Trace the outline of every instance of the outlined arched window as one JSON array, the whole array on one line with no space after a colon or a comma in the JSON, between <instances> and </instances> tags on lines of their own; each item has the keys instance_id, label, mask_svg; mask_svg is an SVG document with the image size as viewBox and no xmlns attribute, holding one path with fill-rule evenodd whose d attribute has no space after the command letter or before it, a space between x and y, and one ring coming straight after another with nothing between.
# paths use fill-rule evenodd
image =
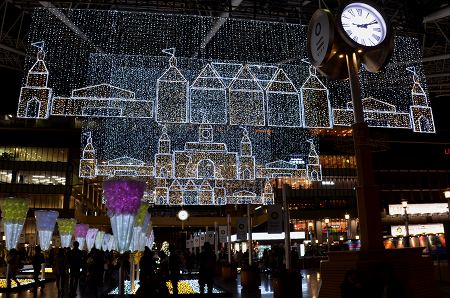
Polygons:
<instances>
[{"instance_id":1,"label":"outlined arched window","mask_svg":"<svg viewBox=\"0 0 450 298\"><path fill-rule=\"evenodd\" d=\"M203 159L205 160L201 160L197 165L197 178L215 178L215 167L214 162L208 159Z\"/></svg>"},{"instance_id":2,"label":"outlined arched window","mask_svg":"<svg viewBox=\"0 0 450 298\"><path fill-rule=\"evenodd\" d=\"M419 119L420 129L420 131L430 131L432 129L430 123L426 117L425 116L421 116Z\"/></svg>"},{"instance_id":3,"label":"outlined arched window","mask_svg":"<svg viewBox=\"0 0 450 298\"><path fill-rule=\"evenodd\" d=\"M40 104L39 100L36 97L32 97L30 101L28 101L26 109L26 117L29 118L38 118L39 116Z\"/></svg>"}]
</instances>

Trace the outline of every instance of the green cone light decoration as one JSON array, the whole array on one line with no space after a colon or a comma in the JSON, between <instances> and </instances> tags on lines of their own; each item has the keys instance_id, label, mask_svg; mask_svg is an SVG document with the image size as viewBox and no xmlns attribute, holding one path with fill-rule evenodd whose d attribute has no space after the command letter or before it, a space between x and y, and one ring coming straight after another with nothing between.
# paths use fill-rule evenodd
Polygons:
<instances>
[{"instance_id":1,"label":"green cone light decoration","mask_svg":"<svg viewBox=\"0 0 450 298\"><path fill-rule=\"evenodd\" d=\"M29 207L29 200L21 198L6 198L1 204L2 217L4 228L5 237L7 250L15 249L17 245L20 235L23 229L24 222L26 218Z\"/></svg>"}]
</instances>

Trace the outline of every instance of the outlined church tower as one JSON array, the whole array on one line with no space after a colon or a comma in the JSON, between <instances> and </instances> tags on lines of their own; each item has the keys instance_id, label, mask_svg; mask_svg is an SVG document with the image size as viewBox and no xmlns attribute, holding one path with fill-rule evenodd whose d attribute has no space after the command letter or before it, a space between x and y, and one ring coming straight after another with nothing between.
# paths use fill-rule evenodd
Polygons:
<instances>
[{"instance_id":1,"label":"outlined church tower","mask_svg":"<svg viewBox=\"0 0 450 298\"><path fill-rule=\"evenodd\" d=\"M239 159L239 169L238 173L239 177L238 178L242 180L255 180L255 158L252 154L252 144L249 138L247 129L245 127L243 131L243 136L241 140L240 146Z\"/></svg>"},{"instance_id":2,"label":"outlined church tower","mask_svg":"<svg viewBox=\"0 0 450 298\"><path fill-rule=\"evenodd\" d=\"M96 170L97 162L96 155L92 140L91 132L87 132L89 133L86 133L87 137L87 143L83 150L82 154L82 158L80 159L79 172L79 177L88 178L94 178L96 175Z\"/></svg>"},{"instance_id":3,"label":"outlined church tower","mask_svg":"<svg viewBox=\"0 0 450 298\"><path fill-rule=\"evenodd\" d=\"M45 56L44 47L44 41L31 44L38 48L36 61L28 72L25 86L21 88L18 106L17 117L24 118L47 119L50 113L52 93L52 89L47 87L49 73L44 60Z\"/></svg>"},{"instance_id":4,"label":"outlined church tower","mask_svg":"<svg viewBox=\"0 0 450 298\"><path fill-rule=\"evenodd\" d=\"M167 127L164 125L162 128L162 132L158 142L158 151L155 155L155 167L154 165L155 173L155 178L173 178L173 168L171 148L171 141L167 133Z\"/></svg>"},{"instance_id":5,"label":"outlined church tower","mask_svg":"<svg viewBox=\"0 0 450 298\"><path fill-rule=\"evenodd\" d=\"M413 86L411 92L412 100L412 104L410 107L410 115L412 126L414 132L431 133L435 133L435 129L433 116L431 107L429 107L429 103L428 98L420 82L420 79L416 72L415 67L406 69L413 74Z\"/></svg>"},{"instance_id":6,"label":"outlined church tower","mask_svg":"<svg viewBox=\"0 0 450 298\"><path fill-rule=\"evenodd\" d=\"M307 171L307 177L312 181L321 181L322 179L322 174L319 155L318 155L314 144L312 139L309 139L306 141L310 143L310 148L308 156Z\"/></svg>"}]
</instances>

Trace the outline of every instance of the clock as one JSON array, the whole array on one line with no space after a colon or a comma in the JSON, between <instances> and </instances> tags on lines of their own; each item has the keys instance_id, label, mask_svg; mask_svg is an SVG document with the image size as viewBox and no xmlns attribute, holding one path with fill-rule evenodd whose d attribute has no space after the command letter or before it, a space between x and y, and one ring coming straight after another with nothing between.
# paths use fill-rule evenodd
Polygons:
<instances>
[{"instance_id":1,"label":"clock","mask_svg":"<svg viewBox=\"0 0 450 298\"><path fill-rule=\"evenodd\" d=\"M391 34L391 30L388 22L379 8L373 4L369 4L369 2L352 2L343 6L338 13L336 19L337 28L342 38L350 45L356 48L361 48L366 49L383 46L385 40L389 38Z\"/></svg>"},{"instance_id":2,"label":"clock","mask_svg":"<svg viewBox=\"0 0 450 298\"><path fill-rule=\"evenodd\" d=\"M312 65L316 67L322 66L330 59L332 55L336 53L334 49L335 25L333 16L330 11L323 9L318 9L313 15L308 26L307 41L307 51L309 60Z\"/></svg>"},{"instance_id":3,"label":"clock","mask_svg":"<svg viewBox=\"0 0 450 298\"><path fill-rule=\"evenodd\" d=\"M177 216L180 221L184 221L188 219L189 215L189 213L185 210L180 210L177 215Z\"/></svg>"}]
</instances>

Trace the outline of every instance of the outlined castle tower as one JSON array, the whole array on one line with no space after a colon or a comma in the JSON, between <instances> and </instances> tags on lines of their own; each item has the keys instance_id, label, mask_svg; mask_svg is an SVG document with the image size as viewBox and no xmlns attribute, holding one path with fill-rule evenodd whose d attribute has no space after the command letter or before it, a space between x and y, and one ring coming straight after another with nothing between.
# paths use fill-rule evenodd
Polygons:
<instances>
[{"instance_id":1,"label":"outlined castle tower","mask_svg":"<svg viewBox=\"0 0 450 298\"><path fill-rule=\"evenodd\" d=\"M37 57L36 61L28 72L25 86L21 88L18 106L17 117L22 118L46 119L49 117L51 104L52 89L47 87L49 73L44 60L45 56L44 47L44 42L32 43L32 45L38 48Z\"/></svg>"},{"instance_id":2,"label":"outlined castle tower","mask_svg":"<svg viewBox=\"0 0 450 298\"><path fill-rule=\"evenodd\" d=\"M86 133L87 137L87 143L83 150L82 154L82 158L80 159L79 172L79 177L88 178L94 178L96 175L96 171L97 161L94 147L93 146L91 132L87 132L89 133Z\"/></svg>"},{"instance_id":3,"label":"outlined castle tower","mask_svg":"<svg viewBox=\"0 0 450 298\"><path fill-rule=\"evenodd\" d=\"M322 179L322 174L319 155L317 153L312 139L309 139L306 141L310 143L310 148L308 156L307 171L307 177L312 181L321 181Z\"/></svg>"},{"instance_id":4,"label":"outlined castle tower","mask_svg":"<svg viewBox=\"0 0 450 298\"><path fill-rule=\"evenodd\" d=\"M428 98L420 82L419 77L416 72L415 67L408 69L408 71L412 72L414 81L413 86L411 92L412 100L412 104L410 107L410 115L412 126L414 132L431 133L435 133L435 129L433 116L431 107L429 107L429 103Z\"/></svg>"},{"instance_id":5,"label":"outlined castle tower","mask_svg":"<svg viewBox=\"0 0 450 298\"><path fill-rule=\"evenodd\" d=\"M269 82L266 88L267 114L267 123L269 126L290 127L301 127L302 125L300 99L298 91L284 70L279 67L276 72Z\"/></svg>"},{"instance_id":6,"label":"outlined castle tower","mask_svg":"<svg viewBox=\"0 0 450 298\"><path fill-rule=\"evenodd\" d=\"M309 67L309 76L300 89L301 93L301 103L303 119L303 126L307 128L329 128L332 126L331 105L329 98L329 91L323 83L317 76L316 69L312 66Z\"/></svg>"},{"instance_id":7,"label":"outlined castle tower","mask_svg":"<svg viewBox=\"0 0 450 298\"><path fill-rule=\"evenodd\" d=\"M173 178L173 168L171 148L171 141L167 133L167 127L164 125L162 128L162 132L158 142L158 152L155 156L155 173L154 171L155 178Z\"/></svg>"},{"instance_id":8,"label":"outlined castle tower","mask_svg":"<svg viewBox=\"0 0 450 298\"><path fill-rule=\"evenodd\" d=\"M202 123L223 124L227 124L227 102L225 85L217 72L210 63L207 63L190 87L190 123Z\"/></svg>"},{"instance_id":9,"label":"outlined castle tower","mask_svg":"<svg viewBox=\"0 0 450 298\"><path fill-rule=\"evenodd\" d=\"M252 144L249 138L247 129L245 127L243 131L243 136L241 140L240 147L240 152L238 157L239 159L239 169L238 173L239 177L238 178L242 180L255 180L255 158L252 154Z\"/></svg>"},{"instance_id":10,"label":"outlined castle tower","mask_svg":"<svg viewBox=\"0 0 450 298\"><path fill-rule=\"evenodd\" d=\"M265 108L264 91L260 84L251 71L248 65L244 65L236 76L231 82L228 88L229 112L229 121L230 125L240 125L265 126Z\"/></svg>"},{"instance_id":11,"label":"outlined castle tower","mask_svg":"<svg viewBox=\"0 0 450 298\"><path fill-rule=\"evenodd\" d=\"M175 55L175 48L163 50L164 53L171 55L169 62L169 68L157 79L156 88L156 122L161 123L188 123L189 91L189 83L177 67L177 61Z\"/></svg>"}]
</instances>

